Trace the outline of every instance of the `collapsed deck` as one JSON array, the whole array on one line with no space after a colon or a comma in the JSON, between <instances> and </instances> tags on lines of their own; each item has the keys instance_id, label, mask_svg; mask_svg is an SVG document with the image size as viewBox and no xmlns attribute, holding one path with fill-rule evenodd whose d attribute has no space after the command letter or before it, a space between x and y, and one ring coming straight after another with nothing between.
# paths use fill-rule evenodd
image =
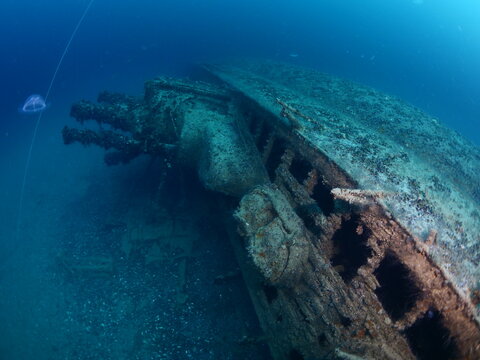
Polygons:
<instances>
[{"instance_id":1,"label":"collapsed deck","mask_svg":"<svg viewBox=\"0 0 480 360\"><path fill-rule=\"evenodd\" d=\"M158 79L147 83L144 99L103 94L98 104L80 103L72 107L72 115L81 121L94 120L101 124L106 123L123 132L64 129L65 143L79 141L117 150L105 158L110 163L125 162L142 153L165 157L166 162L194 168L205 187L222 195L212 196L229 215L235 209L234 219L227 215L225 222L273 356L277 359L363 358L370 359L458 358L475 359L480 357L480 340L478 302L480 210L479 150L423 112L397 99L366 87L306 69L270 62L240 61L235 63L204 67L213 80L210 84L172 79Z\"/></svg>"}]
</instances>

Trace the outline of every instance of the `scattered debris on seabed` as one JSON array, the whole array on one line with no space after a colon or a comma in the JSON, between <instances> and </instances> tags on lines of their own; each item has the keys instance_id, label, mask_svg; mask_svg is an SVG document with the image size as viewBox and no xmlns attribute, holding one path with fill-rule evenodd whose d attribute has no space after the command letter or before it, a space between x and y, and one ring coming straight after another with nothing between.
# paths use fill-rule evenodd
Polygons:
<instances>
[{"instance_id":1,"label":"scattered debris on seabed","mask_svg":"<svg viewBox=\"0 0 480 360\"><path fill-rule=\"evenodd\" d=\"M178 182L165 182L158 188L165 171L176 171L153 159L154 166L143 158L128 165L117 180L93 185L83 200L72 205L71 212L64 215L64 240L56 255L53 270L62 284L63 298L67 299L64 322L65 343L57 346L57 359L269 359L269 354L247 292L225 234L213 215L203 189L193 180Z\"/></svg>"}]
</instances>

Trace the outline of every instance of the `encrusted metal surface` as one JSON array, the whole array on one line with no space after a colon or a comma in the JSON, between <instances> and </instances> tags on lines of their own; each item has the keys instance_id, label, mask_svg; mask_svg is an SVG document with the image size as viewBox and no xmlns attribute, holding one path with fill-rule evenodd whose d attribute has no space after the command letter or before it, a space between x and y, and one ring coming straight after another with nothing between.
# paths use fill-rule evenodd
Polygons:
<instances>
[{"instance_id":1,"label":"encrusted metal surface","mask_svg":"<svg viewBox=\"0 0 480 360\"><path fill-rule=\"evenodd\" d=\"M480 330L478 322L479 196L480 151L429 116L399 100L369 88L309 70L270 62L239 61L235 63L205 67L220 81L221 85L163 78L147 82L144 99L103 92L97 104L82 102L73 106L72 113L79 121L91 120L112 125L113 131L64 129L65 143L76 141L117 149L109 164L127 161L143 153L164 157L166 163L194 169L204 187L216 193L212 195L226 212L226 226L273 357L277 360L308 359L480 359Z\"/></svg>"},{"instance_id":2,"label":"encrusted metal surface","mask_svg":"<svg viewBox=\"0 0 480 360\"><path fill-rule=\"evenodd\" d=\"M436 233L435 241L424 249L427 254L444 273L478 317L478 285L480 266L480 150L456 133L443 126L438 120L396 98L364 86L306 69L267 61L237 61L233 63L207 66L207 70L247 97L314 148L325 155L343 169L354 181L359 189L391 194L378 200L415 238L418 243L425 243L430 233Z\"/></svg>"}]
</instances>

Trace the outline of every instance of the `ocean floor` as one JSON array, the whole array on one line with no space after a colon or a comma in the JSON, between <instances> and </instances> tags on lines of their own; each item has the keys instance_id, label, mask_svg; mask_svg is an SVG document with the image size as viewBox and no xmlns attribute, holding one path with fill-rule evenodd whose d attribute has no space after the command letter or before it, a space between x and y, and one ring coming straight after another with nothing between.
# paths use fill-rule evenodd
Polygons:
<instances>
[{"instance_id":1,"label":"ocean floor","mask_svg":"<svg viewBox=\"0 0 480 360\"><path fill-rule=\"evenodd\" d=\"M209 204L202 188L185 174L171 170L167 178L159 161L141 158L125 166L106 168L96 160L92 164L67 153L77 151L86 156L83 148L63 148L56 145L52 160L36 158L27 190L19 244L7 244L13 233L4 229L0 232L9 255L3 257L0 273L0 359L7 359L241 359L269 359L268 350L263 340L255 314L228 240L215 214L214 204ZM96 150L88 149L96 153L89 158L101 159ZM49 165L47 170L41 170L46 160Z\"/></svg>"}]
</instances>

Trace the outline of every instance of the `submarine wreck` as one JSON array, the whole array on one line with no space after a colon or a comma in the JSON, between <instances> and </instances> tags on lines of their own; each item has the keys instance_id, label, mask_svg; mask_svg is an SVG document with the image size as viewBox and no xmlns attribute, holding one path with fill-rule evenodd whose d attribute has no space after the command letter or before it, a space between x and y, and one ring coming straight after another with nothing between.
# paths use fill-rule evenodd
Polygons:
<instances>
[{"instance_id":1,"label":"submarine wreck","mask_svg":"<svg viewBox=\"0 0 480 360\"><path fill-rule=\"evenodd\" d=\"M97 103L82 100L72 106L71 115L79 122L96 121L100 129L65 127L62 132L64 143L94 144L106 149L105 162L110 165L126 163L143 154L163 159L166 168L180 167L197 177L218 209L218 219L227 231L250 296L273 358L277 360L317 359L480 359L480 150L434 118L399 99L362 85L304 68L270 61L239 60L202 66L202 81L160 77L146 82L143 97L102 92Z\"/></svg>"}]
</instances>

